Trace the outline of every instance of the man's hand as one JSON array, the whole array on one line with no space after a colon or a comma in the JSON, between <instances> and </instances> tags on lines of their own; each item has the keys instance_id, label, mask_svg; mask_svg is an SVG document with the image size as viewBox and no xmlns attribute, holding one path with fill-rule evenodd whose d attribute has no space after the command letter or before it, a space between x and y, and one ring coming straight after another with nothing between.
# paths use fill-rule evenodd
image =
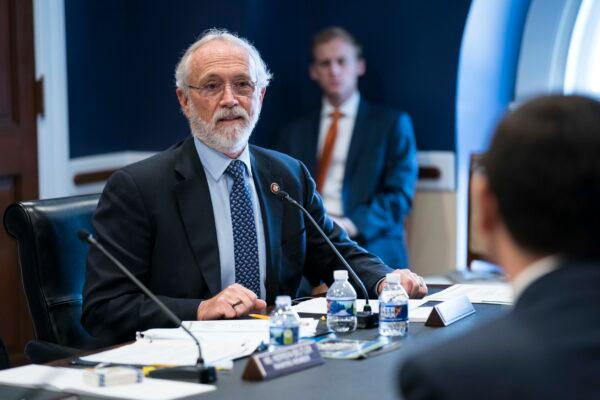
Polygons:
<instances>
[{"instance_id":1,"label":"man's hand","mask_svg":"<svg viewBox=\"0 0 600 400\"><path fill-rule=\"evenodd\" d=\"M250 313L262 313L266 308L266 302L258 298L256 294L243 286L236 283L229 286L215 296L208 300L202 301L198 308L197 315L197 320L211 320L225 318L234 318L244 316Z\"/></svg>"},{"instance_id":2,"label":"man's hand","mask_svg":"<svg viewBox=\"0 0 600 400\"><path fill-rule=\"evenodd\" d=\"M428 294L428 290L423 278L407 269L397 269L392 272L401 276L401 285L403 286L410 298L421 298ZM386 284L386 280L382 280L379 285L377 289L377 293L380 294Z\"/></svg>"}]
</instances>

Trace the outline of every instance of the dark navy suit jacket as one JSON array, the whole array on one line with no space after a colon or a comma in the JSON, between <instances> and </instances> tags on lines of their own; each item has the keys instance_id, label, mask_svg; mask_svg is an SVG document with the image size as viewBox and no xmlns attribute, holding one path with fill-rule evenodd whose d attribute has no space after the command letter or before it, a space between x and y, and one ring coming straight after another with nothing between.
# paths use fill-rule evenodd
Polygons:
<instances>
[{"instance_id":1,"label":"dark navy suit jacket","mask_svg":"<svg viewBox=\"0 0 600 400\"><path fill-rule=\"evenodd\" d=\"M342 193L342 199L345 216L352 220L360 233L356 240L369 251L378 256L387 264L395 268L408 268L404 228L404 221L411 208L417 176L416 148L411 118L407 114L371 104L361 99L356 118L345 169ZM320 109L292 123L281 131L279 135L277 149L304 162L310 173L314 175L316 167L320 117Z\"/></svg>"},{"instance_id":2,"label":"dark navy suit jacket","mask_svg":"<svg viewBox=\"0 0 600 400\"><path fill-rule=\"evenodd\" d=\"M600 391L600 262L567 261L556 270L535 281L524 291L511 312L459 338L430 349L409 359L401 368L400 381L403 394L408 400L427 399L584 399L598 398Z\"/></svg>"},{"instance_id":3,"label":"dark navy suit jacket","mask_svg":"<svg viewBox=\"0 0 600 400\"><path fill-rule=\"evenodd\" d=\"M215 221L206 176L195 148L193 138L189 137L177 145L153 157L126 167L113 174L107 183L93 218L93 224L99 241L169 306L181 320L195 320L199 301L212 297L221 291L220 263L215 224L232 223L228 221ZM316 192L314 182L302 163L281 153L251 146L250 153L254 180L260 201L267 251L266 286L267 302L272 304L277 294L294 296L303 275L310 280L333 281L333 271L340 268L340 264L329 247L297 209L275 197L269 190L271 183L276 182L309 211L330 239L362 278L371 296L375 296L376 283L392 270L356 244L325 214L321 199ZM91 248L89 253L83 304L82 323L91 334L117 342L133 339L136 331L172 325L160 310L99 252Z\"/></svg>"}]
</instances>

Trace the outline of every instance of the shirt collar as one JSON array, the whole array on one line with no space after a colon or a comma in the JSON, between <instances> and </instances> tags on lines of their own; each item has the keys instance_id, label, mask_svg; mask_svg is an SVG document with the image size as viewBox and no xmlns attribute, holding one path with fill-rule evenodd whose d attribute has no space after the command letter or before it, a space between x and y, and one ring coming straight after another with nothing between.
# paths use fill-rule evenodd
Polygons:
<instances>
[{"instance_id":1,"label":"shirt collar","mask_svg":"<svg viewBox=\"0 0 600 400\"><path fill-rule=\"evenodd\" d=\"M204 169L208 172L215 181L219 181L232 160L224 154L211 148L196 137L194 137L194 141L197 152ZM249 149L249 145L246 145L243 151L237 159L243 162L246 166L249 176L252 177Z\"/></svg>"},{"instance_id":2,"label":"shirt collar","mask_svg":"<svg viewBox=\"0 0 600 400\"><path fill-rule=\"evenodd\" d=\"M344 117L354 117L357 113L360 100L360 95L358 91L355 91L348 100L347 100L339 107L339 111L343 114ZM326 97L324 97L321 115L323 117L329 117L335 108L329 101Z\"/></svg>"},{"instance_id":3,"label":"shirt collar","mask_svg":"<svg viewBox=\"0 0 600 400\"><path fill-rule=\"evenodd\" d=\"M558 268L559 258L557 255L551 255L538 260L528 266L518 273L512 280L512 285L514 302L515 304L527 287L528 287L535 281Z\"/></svg>"}]
</instances>

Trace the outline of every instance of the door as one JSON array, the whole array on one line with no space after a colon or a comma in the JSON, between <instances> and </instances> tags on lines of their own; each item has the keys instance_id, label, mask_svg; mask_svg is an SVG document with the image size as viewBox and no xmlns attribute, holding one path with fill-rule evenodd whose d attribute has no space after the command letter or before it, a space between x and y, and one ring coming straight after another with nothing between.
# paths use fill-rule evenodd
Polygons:
<instances>
[{"instance_id":1,"label":"door","mask_svg":"<svg viewBox=\"0 0 600 400\"><path fill-rule=\"evenodd\" d=\"M33 9L31 0L0 0L0 211L2 215L8 205L17 201L37 198L38 194L35 87L33 31ZM10 356L12 365L17 365L25 362L23 351L25 343L33 336L32 327L24 297L17 260L16 245L3 228L0 231L0 334L4 340Z\"/></svg>"}]
</instances>

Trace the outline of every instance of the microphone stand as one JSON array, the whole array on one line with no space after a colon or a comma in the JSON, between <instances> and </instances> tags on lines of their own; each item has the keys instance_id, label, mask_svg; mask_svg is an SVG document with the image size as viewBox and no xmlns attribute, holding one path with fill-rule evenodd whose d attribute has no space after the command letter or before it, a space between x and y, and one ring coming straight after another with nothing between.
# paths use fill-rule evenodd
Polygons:
<instances>
[{"instance_id":1,"label":"microphone stand","mask_svg":"<svg viewBox=\"0 0 600 400\"><path fill-rule=\"evenodd\" d=\"M340 253L330 239L322 230L309 212L286 192L282 190L277 183L272 183L270 189L273 194L279 198L286 201L301 210L315 228L333 251L337 257L342 263L348 271L357 285L358 285L365 299L365 304L363 308L363 311L357 312L357 328L366 329L376 327L378 324L378 315L373 313L369 301L369 295L362 281Z\"/></svg>"},{"instance_id":2,"label":"microphone stand","mask_svg":"<svg viewBox=\"0 0 600 400\"><path fill-rule=\"evenodd\" d=\"M111 254L95 239L93 235L83 228L76 233L81 241L85 242L98 249L115 265L139 288L154 302L155 302L167 317L191 337L197 347L198 357L195 366L185 366L157 369L149 373L150 377L154 378L176 380L196 381L202 383L214 383L217 379L215 367L204 365L200 344L196 337L185 327L180 319L159 299L120 262Z\"/></svg>"}]
</instances>

